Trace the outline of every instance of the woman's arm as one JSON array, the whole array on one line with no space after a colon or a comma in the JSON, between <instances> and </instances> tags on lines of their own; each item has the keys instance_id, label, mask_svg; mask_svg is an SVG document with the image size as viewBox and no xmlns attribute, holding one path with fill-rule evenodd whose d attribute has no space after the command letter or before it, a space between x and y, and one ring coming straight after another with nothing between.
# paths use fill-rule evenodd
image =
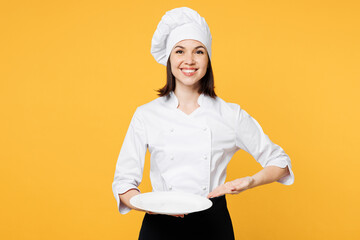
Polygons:
<instances>
[{"instance_id":1,"label":"woman's arm","mask_svg":"<svg viewBox=\"0 0 360 240\"><path fill-rule=\"evenodd\" d=\"M268 166L263 169L254 175L241 178L233 180L234 181L227 182L219 186L208 194L208 198L220 196L226 194L237 194L248 189L258 186L274 182L289 174L290 174L288 167L282 168L275 166Z\"/></svg>"},{"instance_id":2,"label":"woman's arm","mask_svg":"<svg viewBox=\"0 0 360 240\"><path fill-rule=\"evenodd\" d=\"M255 180L252 183L249 187L250 188L266 184L271 183L280 179L290 174L288 167L282 168L275 166L270 166L266 167L251 177Z\"/></svg>"},{"instance_id":3,"label":"woman's arm","mask_svg":"<svg viewBox=\"0 0 360 240\"><path fill-rule=\"evenodd\" d=\"M116 166L112 188L114 196L117 202L118 211L122 214L126 214L132 209L127 206L131 206L129 202L130 198L136 193L135 191L141 192L138 187L142 179L143 171L148 144L147 135L144 122L145 122L139 111L140 108L137 108L132 118L121 148L116 165Z\"/></svg>"},{"instance_id":4,"label":"woman's arm","mask_svg":"<svg viewBox=\"0 0 360 240\"><path fill-rule=\"evenodd\" d=\"M265 170L261 171L257 174L253 176L255 181L254 186L265 184L270 182L274 179L280 183L287 185L293 184L294 180L294 175L291 168L291 161L289 157L280 146L272 142L268 136L264 132L262 128L257 121L244 110L239 108L237 115L235 130L236 136L235 142L237 147L249 153ZM278 177L283 174L283 179ZM272 168L266 169L269 166L273 166ZM275 166L282 169L274 168Z\"/></svg>"}]
</instances>

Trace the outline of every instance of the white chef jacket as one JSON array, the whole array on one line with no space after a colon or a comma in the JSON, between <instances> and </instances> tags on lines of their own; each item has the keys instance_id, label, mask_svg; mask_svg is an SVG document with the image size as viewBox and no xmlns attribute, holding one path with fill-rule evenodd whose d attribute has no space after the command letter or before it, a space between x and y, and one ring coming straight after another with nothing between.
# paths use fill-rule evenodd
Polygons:
<instances>
[{"instance_id":1,"label":"white chef jacket","mask_svg":"<svg viewBox=\"0 0 360 240\"><path fill-rule=\"evenodd\" d=\"M292 171L290 158L281 147L272 142L262 129L258 122L237 104L233 103L228 103L218 97L214 99L207 95L201 94L198 99L199 107L188 115L178 108L178 99L172 90L169 95L158 98L137 108L132 118L117 160L112 189L120 213L125 214L131 210L121 203L118 195L134 188L140 191L138 187L142 179L145 155L148 148L150 153L150 177L153 191L183 191L188 192L206 197L214 189L225 182L227 165L236 151L242 149L252 155L256 161L260 163L262 167L273 166L284 168L288 166L290 174L278 180L281 184L290 185L294 183L294 175Z\"/></svg>"}]
</instances>

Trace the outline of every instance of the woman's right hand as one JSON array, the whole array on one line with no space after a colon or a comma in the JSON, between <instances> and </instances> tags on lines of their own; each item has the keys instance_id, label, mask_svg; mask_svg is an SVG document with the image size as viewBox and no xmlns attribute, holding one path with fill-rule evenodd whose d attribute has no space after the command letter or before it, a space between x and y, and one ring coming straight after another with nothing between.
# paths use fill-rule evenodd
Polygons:
<instances>
[{"instance_id":1,"label":"woman's right hand","mask_svg":"<svg viewBox=\"0 0 360 240\"><path fill-rule=\"evenodd\" d=\"M131 189L130 189L124 193L120 194L119 195L120 200L121 204L123 204L128 207L132 209L138 210L140 209L138 209L134 206L130 204L130 199L134 196L140 194L140 193L137 189L133 188Z\"/></svg>"},{"instance_id":2,"label":"woman's right hand","mask_svg":"<svg viewBox=\"0 0 360 240\"><path fill-rule=\"evenodd\" d=\"M188 215L186 214L180 214L178 215L168 215L170 216L184 218L184 215ZM158 214L159 213L155 213L148 211L146 211L146 213L154 215Z\"/></svg>"}]
</instances>

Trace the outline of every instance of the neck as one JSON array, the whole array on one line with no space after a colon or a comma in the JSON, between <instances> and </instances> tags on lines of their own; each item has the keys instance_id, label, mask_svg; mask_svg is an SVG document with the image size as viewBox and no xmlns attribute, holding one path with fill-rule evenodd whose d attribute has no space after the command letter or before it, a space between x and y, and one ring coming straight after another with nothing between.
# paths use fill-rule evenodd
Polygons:
<instances>
[{"instance_id":1,"label":"neck","mask_svg":"<svg viewBox=\"0 0 360 240\"><path fill-rule=\"evenodd\" d=\"M195 88L185 87L177 85L174 91L179 103L179 106L185 106L189 107L194 106L199 106L198 103L198 99L200 95L198 92L198 88Z\"/></svg>"}]
</instances>

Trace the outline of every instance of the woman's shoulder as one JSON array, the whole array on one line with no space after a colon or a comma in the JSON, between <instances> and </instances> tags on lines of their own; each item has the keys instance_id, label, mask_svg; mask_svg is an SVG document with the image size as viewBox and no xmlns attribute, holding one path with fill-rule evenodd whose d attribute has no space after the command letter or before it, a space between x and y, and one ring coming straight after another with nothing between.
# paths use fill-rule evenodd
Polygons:
<instances>
[{"instance_id":1,"label":"woman's shoulder","mask_svg":"<svg viewBox=\"0 0 360 240\"><path fill-rule=\"evenodd\" d=\"M231 125L232 125L236 124L240 111L240 106L237 102L229 101L218 96L215 99L210 97L208 98L211 103L210 106L208 110L219 116L223 121L227 122Z\"/></svg>"},{"instance_id":2,"label":"woman's shoulder","mask_svg":"<svg viewBox=\"0 0 360 240\"><path fill-rule=\"evenodd\" d=\"M241 108L240 104L239 104L235 102L226 100L218 96L217 95L216 99L213 99L214 103L222 107L223 108L233 112L238 112Z\"/></svg>"},{"instance_id":3,"label":"woman's shoulder","mask_svg":"<svg viewBox=\"0 0 360 240\"><path fill-rule=\"evenodd\" d=\"M157 110L164 106L165 100L166 97L158 97L150 101L138 106L136 110L136 112L140 113L151 112L155 110Z\"/></svg>"}]
</instances>

